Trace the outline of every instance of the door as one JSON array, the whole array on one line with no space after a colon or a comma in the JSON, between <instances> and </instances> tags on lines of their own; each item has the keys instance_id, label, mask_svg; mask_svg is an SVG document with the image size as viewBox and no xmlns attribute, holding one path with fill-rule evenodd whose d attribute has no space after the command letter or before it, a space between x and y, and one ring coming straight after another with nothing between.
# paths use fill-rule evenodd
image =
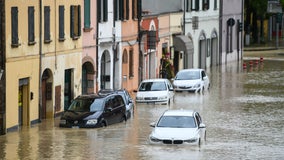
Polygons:
<instances>
[{"instance_id":1,"label":"door","mask_svg":"<svg viewBox=\"0 0 284 160\"><path fill-rule=\"evenodd\" d=\"M69 70L65 70L64 91L64 110L68 110L67 109L71 103L71 101L73 98L72 93L73 89L72 82L72 69L67 69Z\"/></svg>"},{"instance_id":2,"label":"door","mask_svg":"<svg viewBox=\"0 0 284 160\"><path fill-rule=\"evenodd\" d=\"M114 118L112 107L113 103L112 105L112 98L108 98L105 103L103 117L107 123L107 125L113 124L114 120L113 116Z\"/></svg>"}]
</instances>

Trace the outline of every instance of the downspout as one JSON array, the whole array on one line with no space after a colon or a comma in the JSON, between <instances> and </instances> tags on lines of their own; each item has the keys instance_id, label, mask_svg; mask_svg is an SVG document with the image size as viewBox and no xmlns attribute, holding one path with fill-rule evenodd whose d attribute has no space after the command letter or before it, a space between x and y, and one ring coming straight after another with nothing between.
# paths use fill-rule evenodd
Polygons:
<instances>
[{"instance_id":1,"label":"downspout","mask_svg":"<svg viewBox=\"0 0 284 160\"><path fill-rule=\"evenodd\" d=\"M41 117L42 119L41 115L42 107L42 83L41 79L42 67L42 0L39 0L39 122L41 122Z\"/></svg>"},{"instance_id":2,"label":"downspout","mask_svg":"<svg viewBox=\"0 0 284 160\"><path fill-rule=\"evenodd\" d=\"M98 51L98 39L99 41L98 37L99 29L98 14L96 10L96 15L97 13L96 18L96 38L95 36L96 40L96 57L95 55L96 59L95 57L96 61L96 67L95 71L96 69L95 73L96 77L96 83L95 81L96 85L96 93L98 93L98 79L99 81L98 76L98 57L99 59L98 54L99 56ZM96 5L98 9L97 2L96 4Z\"/></svg>"},{"instance_id":3,"label":"downspout","mask_svg":"<svg viewBox=\"0 0 284 160\"><path fill-rule=\"evenodd\" d=\"M137 14L138 22L137 20L138 26L137 24L138 28L138 53L139 51L138 55L139 59L138 78L138 82L139 84L142 80L143 74L143 58L144 60L143 54L141 50L141 39L142 35L140 23L141 23L142 13L142 0L138 0L137 2L137 6L138 16Z\"/></svg>"},{"instance_id":4,"label":"downspout","mask_svg":"<svg viewBox=\"0 0 284 160\"><path fill-rule=\"evenodd\" d=\"M5 135L6 133L6 71L5 73L6 67L6 52L5 48L6 44L5 33L5 1L3 0L1 0L0 5L0 12L1 10L0 17L1 15L0 20L0 36L1 40L0 51L1 56L0 59L0 67L2 75L0 77L0 91L1 95L0 104L0 121L2 124L0 123L0 135Z\"/></svg>"},{"instance_id":5,"label":"downspout","mask_svg":"<svg viewBox=\"0 0 284 160\"><path fill-rule=\"evenodd\" d=\"M117 48L116 43L116 30L115 26L116 28L115 21L115 16L114 18L115 13L113 12L113 30L112 29L113 41L112 47L113 53L113 69L112 67L113 73L113 79L112 77L113 84L113 88L115 91L115 77L116 79L115 74L116 76L115 72L115 68L116 62L117 51L116 46ZM114 11L116 10L113 8L113 10ZM116 2L113 1L113 3L114 3ZM113 6L114 7L115 5L113 4Z\"/></svg>"},{"instance_id":6,"label":"downspout","mask_svg":"<svg viewBox=\"0 0 284 160\"><path fill-rule=\"evenodd\" d=\"M220 0L219 9L219 34L221 35L219 39L219 64L222 64L223 63L222 60L223 48L222 50L223 42L223 34L220 34L220 33L224 32L222 31L223 27L223 0Z\"/></svg>"}]
</instances>

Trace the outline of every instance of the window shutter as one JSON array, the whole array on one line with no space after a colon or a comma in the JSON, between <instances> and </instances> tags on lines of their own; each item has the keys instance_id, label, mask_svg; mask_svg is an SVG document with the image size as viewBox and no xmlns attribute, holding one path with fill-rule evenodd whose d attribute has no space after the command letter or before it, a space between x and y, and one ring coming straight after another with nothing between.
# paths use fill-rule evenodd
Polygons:
<instances>
[{"instance_id":1,"label":"window shutter","mask_svg":"<svg viewBox=\"0 0 284 160\"><path fill-rule=\"evenodd\" d=\"M119 9L120 9L119 13L120 11L119 18L120 20L124 20L124 0L119 0L120 2L119 6L120 5Z\"/></svg>"},{"instance_id":2,"label":"window shutter","mask_svg":"<svg viewBox=\"0 0 284 160\"><path fill-rule=\"evenodd\" d=\"M129 0L126 0L126 20L129 20Z\"/></svg>"},{"instance_id":3,"label":"window shutter","mask_svg":"<svg viewBox=\"0 0 284 160\"><path fill-rule=\"evenodd\" d=\"M108 21L108 2L109 1L105 0L103 2L103 13L104 11L103 16L103 20L104 22Z\"/></svg>"},{"instance_id":4,"label":"window shutter","mask_svg":"<svg viewBox=\"0 0 284 160\"><path fill-rule=\"evenodd\" d=\"M81 36L81 5L78 5L78 11L77 9L78 14L77 12L78 16L77 18L79 19L77 19L78 23L78 31L76 32L78 32L77 36Z\"/></svg>"},{"instance_id":5,"label":"window shutter","mask_svg":"<svg viewBox=\"0 0 284 160\"><path fill-rule=\"evenodd\" d=\"M64 9L65 11L64 6L60 5L62 6L59 6L59 39L62 40L63 40L65 36L64 29L64 23L65 25L64 20Z\"/></svg>"},{"instance_id":6,"label":"window shutter","mask_svg":"<svg viewBox=\"0 0 284 160\"><path fill-rule=\"evenodd\" d=\"M70 37L73 38L74 36L74 8L75 8L72 4L70 7Z\"/></svg>"},{"instance_id":7,"label":"window shutter","mask_svg":"<svg viewBox=\"0 0 284 160\"><path fill-rule=\"evenodd\" d=\"M98 0L97 3L97 21L100 22L102 21L102 19L101 16L102 18L101 11L101 0Z\"/></svg>"},{"instance_id":8,"label":"window shutter","mask_svg":"<svg viewBox=\"0 0 284 160\"><path fill-rule=\"evenodd\" d=\"M34 7L28 7L28 42L33 42L35 41L34 28Z\"/></svg>"},{"instance_id":9,"label":"window shutter","mask_svg":"<svg viewBox=\"0 0 284 160\"><path fill-rule=\"evenodd\" d=\"M12 18L11 22L12 24L11 23L12 27L11 25L12 29L12 44L18 44L18 40L19 42L18 37L18 8L16 7L12 7L11 10L11 15L12 13L11 18Z\"/></svg>"},{"instance_id":10,"label":"window shutter","mask_svg":"<svg viewBox=\"0 0 284 160\"><path fill-rule=\"evenodd\" d=\"M90 28L90 22L91 24L90 19L90 0L84 0L84 28Z\"/></svg>"},{"instance_id":11,"label":"window shutter","mask_svg":"<svg viewBox=\"0 0 284 160\"><path fill-rule=\"evenodd\" d=\"M195 3L196 7L195 10L198 11L200 10L200 4L199 0L196 0L196 5Z\"/></svg>"},{"instance_id":12,"label":"window shutter","mask_svg":"<svg viewBox=\"0 0 284 160\"><path fill-rule=\"evenodd\" d=\"M118 5L118 1L116 0L114 2L114 20L117 21L118 19L118 7L117 9Z\"/></svg>"},{"instance_id":13,"label":"window shutter","mask_svg":"<svg viewBox=\"0 0 284 160\"><path fill-rule=\"evenodd\" d=\"M50 8L49 6L45 6L44 9L44 40L46 41L50 41Z\"/></svg>"}]
</instances>

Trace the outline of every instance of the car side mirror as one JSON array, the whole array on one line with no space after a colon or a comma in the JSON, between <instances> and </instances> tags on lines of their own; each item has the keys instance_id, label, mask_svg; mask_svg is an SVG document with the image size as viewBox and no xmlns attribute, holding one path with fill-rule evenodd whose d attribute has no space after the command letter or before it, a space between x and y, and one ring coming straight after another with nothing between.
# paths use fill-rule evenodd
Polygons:
<instances>
[{"instance_id":1,"label":"car side mirror","mask_svg":"<svg viewBox=\"0 0 284 160\"><path fill-rule=\"evenodd\" d=\"M110 108L109 106L108 109L107 107L105 111L107 112L111 112L112 110L111 106Z\"/></svg>"},{"instance_id":2,"label":"car side mirror","mask_svg":"<svg viewBox=\"0 0 284 160\"><path fill-rule=\"evenodd\" d=\"M155 127L155 122L151 122L153 123L150 123L150 127Z\"/></svg>"},{"instance_id":3,"label":"car side mirror","mask_svg":"<svg viewBox=\"0 0 284 160\"><path fill-rule=\"evenodd\" d=\"M201 123L199 126L199 128L206 128L205 124Z\"/></svg>"}]
</instances>

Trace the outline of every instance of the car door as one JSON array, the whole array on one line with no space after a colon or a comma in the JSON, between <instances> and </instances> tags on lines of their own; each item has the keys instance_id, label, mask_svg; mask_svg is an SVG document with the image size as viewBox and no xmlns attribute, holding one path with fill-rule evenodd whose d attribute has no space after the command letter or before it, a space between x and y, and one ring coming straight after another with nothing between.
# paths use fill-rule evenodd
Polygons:
<instances>
[{"instance_id":1,"label":"car door","mask_svg":"<svg viewBox=\"0 0 284 160\"><path fill-rule=\"evenodd\" d=\"M114 123L117 123L123 120L125 116L126 108L125 103L121 95L115 95L113 99L113 105Z\"/></svg>"},{"instance_id":2,"label":"car door","mask_svg":"<svg viewBox=\"0 0 284 160\"><path fill-rule=\"evenodd\" d=\"M114 123L114 118L113 105L112 103L113 99L114 98L111 97L107 98L105 103L103 117L107 123L109 125Z\"/></svg>"}]
</instances>

